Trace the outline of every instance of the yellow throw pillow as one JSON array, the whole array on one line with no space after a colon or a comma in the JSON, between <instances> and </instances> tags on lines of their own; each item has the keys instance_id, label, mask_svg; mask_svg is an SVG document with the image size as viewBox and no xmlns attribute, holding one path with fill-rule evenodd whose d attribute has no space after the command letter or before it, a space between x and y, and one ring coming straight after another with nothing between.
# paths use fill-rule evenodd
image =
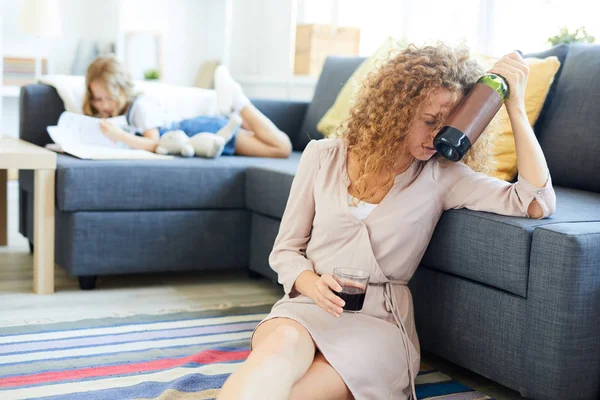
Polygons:
<instances>
[{"instance_id":1,"label":"yellow throw pillow","mask_svg":"<svg viewBox=\"0 0 600 400\"><path fill-rule=\"evenodd\" d=\"M526 112L530 125L534 125L538 118L552 83L560 65L557 57L552 56L544 59L530 58L526 58L526 61L529 66L529 74L525 92L525 106ZM512 129L506 108L502 107L492 122L492 129L497 132L491 132L493 139L493 147L494 159L490 161L494 171L491 175L503 180L511 181L517 176L517 162L516 151Z\"/></svg>"},{"instance_id":2,"label":"yellow throw pillow","mask_svg":"<svg viewBox=\"0 0 600 400\"><path fill-rule=\"evenodd\" d=\"M404 46L401 42L389 37L377 51L360 65L351 76L338 94L333 105L322 118L317 125L317 130L326 137L331 137L336 129L349 115L349 111L353 103L353 99L358 92L364 80L369 73L377 69L381 64L380 60L385 60L397 54Z\"/></svg>"}]
</instances>

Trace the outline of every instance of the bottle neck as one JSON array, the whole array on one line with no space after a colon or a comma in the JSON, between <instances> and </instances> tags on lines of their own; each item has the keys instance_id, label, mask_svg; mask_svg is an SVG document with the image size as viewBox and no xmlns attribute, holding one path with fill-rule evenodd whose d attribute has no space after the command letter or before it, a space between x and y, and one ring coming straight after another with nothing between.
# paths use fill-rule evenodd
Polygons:
<instances>
[{"instance_id":1,"label":"bottle neck","mask_svg":"<svg viewBox=\"0 0 600 400\"><path fill-rule=\"evenodd\" d=\"M503 103L508 96L509 90L508 84L504 78L499 75L490 73L482 76L477 82L483 84L487 85L499 94Z\"/></svg>"}]
</instances>

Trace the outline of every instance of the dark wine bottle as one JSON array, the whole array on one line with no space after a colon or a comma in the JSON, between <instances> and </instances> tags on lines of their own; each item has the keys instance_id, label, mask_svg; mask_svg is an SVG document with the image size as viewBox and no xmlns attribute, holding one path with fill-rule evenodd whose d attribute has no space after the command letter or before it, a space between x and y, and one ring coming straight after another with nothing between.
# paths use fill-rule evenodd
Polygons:
<instances>
[{"instance_id":1,"label":"dark wine bottle","mask_svg":"<svg viewBox=\"0 0 600 400\"><path fill-rule=\"evenodd\" d=\"M482 76L454 110L436 136L434 140L434 148L444 157L452 161L460 161L489 124L509 95L509 87L507 81L498 74L489 73ZM525 57L520 50L515 50L520 56Z\"/></svg>"},{"instance_id":2,"label":"dark wine bottle","mask_svg":"<svg viewBox=\"0 0 600 400\"><path fill-rule=\"evenodd\" d=\"M434 148L445 158L452 161L460 161L485 129L496 114L508 96L508 85L505 79L498 75L490 73L482 76L455 109L434 139Z\"/></svg>"}]
</instances>

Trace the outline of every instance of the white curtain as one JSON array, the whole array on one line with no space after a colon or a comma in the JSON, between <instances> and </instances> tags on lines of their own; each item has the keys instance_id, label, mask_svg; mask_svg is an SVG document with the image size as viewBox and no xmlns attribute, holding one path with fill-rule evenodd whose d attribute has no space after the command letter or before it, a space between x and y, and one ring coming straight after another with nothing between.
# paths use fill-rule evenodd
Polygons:
<instances>
[{"instance_id":1,"label":"white curtain","mask_svg":"<svg viewBox=\"0 0 600 400\"><path fill-rule=\"evenodd\" d=\"M298 0L298 23L336 23L340 25L361 27L360 55L370 55L389 35L419 44L441 40L451 43L463 42L479 53L494 56L499 56L515 49L519 49L526 53L540 51L550 47L546 40L551 36L556 35L561 27L566 26L572 30L586 25L590 34L595 35L600 43L600 1L592 0L389 0Z\"/></svg>"}]
</instances>

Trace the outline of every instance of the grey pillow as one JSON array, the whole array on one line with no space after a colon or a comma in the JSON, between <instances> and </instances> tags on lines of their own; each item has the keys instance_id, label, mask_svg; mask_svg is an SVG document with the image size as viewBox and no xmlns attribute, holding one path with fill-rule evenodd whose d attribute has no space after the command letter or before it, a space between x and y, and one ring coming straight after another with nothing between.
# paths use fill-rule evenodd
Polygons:
<instances>
[{"instance_id":1,"label":"grey pillow","mask_svg":"<svg viewBox=\"0 0 600 400\"><path fill-rule=\"evenodd\" d=\"M334 103L339 92L352 74L365 59L362 57L341 57L329 56L326 60L321 74L317 83L313 99L307 110L306 115L298 136L293 141L293 149L302 152L310 140L323 138L323 135L317 131L316 127L319 121Z\"/></svg>"},{"instance_id":2,"label":"grey pillow","mask_svg":"<svg viewBox=\"0 0 600 400\"><path fill-rule=\"evenodd\" d=\"M538 132L538 138L547 160L553 180L554 185L596 192L600 192L600 127L600 46L596 45L577 44L571 45L557 84L555 96L549 109L543 126Z\"/></svg>"},{"instance_id":3,"label":"grey pillow","mask_svg":"<svg viewBox=\"0 0 600 400\"><path fill-rule=\"evenodd\" d=\"M534 126L534 131L537 132L544 129L544 125L548 116L548 112L554 100L556 93L556 89L562 70L562 68L565 62L569 48L569 45L561 44L555 46L548 50L541 52L528 54L524 56L527 58L530 57L544 59L551 56L556 56L561 64L556 74L553 82L550 88L542 109Z\"/></svg>"}]
</instances>

